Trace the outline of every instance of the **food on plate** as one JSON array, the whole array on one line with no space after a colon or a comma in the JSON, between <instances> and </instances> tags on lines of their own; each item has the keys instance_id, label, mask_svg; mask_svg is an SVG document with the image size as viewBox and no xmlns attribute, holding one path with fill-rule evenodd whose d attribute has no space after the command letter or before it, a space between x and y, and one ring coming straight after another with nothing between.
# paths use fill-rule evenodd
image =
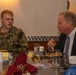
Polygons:
<instances>
[{"instance_id":1,"label":"food on plate","mask_svg":"<svg viewBox=\"0 0 76 75\"><path fill-rule=\"evenodd\" d=\"M44 55L49 56L62 56L62 54L63 53L59 52L52 53L49 52Z\"/></svg>"}]
</instances>

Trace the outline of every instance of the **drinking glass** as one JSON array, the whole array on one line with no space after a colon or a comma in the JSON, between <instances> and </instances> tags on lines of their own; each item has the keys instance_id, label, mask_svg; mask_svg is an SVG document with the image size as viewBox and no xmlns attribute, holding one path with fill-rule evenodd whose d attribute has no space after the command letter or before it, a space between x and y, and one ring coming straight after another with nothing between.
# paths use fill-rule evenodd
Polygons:
<instances>
[{"instance_id":1,"label":"drinking glass","mask_svg":"<svg viewBox=\"0 0 76 75\"><path fill-rule=\"evenodd\" d=\"M39 43L35 43L34 46L34 52L36 52L36 54L39 50L39 46L40 44Z\"/></svg>"},{"instance_id":2,"label":"drinking glass","mask_svg":"<svg viewBox=\"0 0 76 75\"><path fill-rule=\"evenodd\" d=\"M32 59L34 63L34 64L39 70L42 66L41 65L41 62L42 58L40 53L39 50L38 45L36 49L34 52Z\"/></svg>"},{"instance_id":3,"label":"drinking glass","mask_svg":"<svg viewBox=\"0 0 76 75\"><path fill-rule=\"evenodd\" d=\"M59 67L60 65L60 50L58 49L56 49L52 51L52 62L51 60L52 67Z\"/></svg>"}]
</instances>

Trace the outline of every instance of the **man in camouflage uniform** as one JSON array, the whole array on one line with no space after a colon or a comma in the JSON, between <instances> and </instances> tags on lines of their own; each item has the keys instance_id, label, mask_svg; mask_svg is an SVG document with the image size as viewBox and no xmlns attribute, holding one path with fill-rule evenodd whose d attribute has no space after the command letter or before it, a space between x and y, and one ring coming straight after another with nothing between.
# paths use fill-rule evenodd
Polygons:
<instances>
[{"instance_id":1,"label":"man in camouflage uniform","mask_svg":"<svg viewBox=\"0 0 76 75\"><path fill-rule=\"evenodd\" d=\"M22 30L22 29L17 28L14 26L13 25L14 19L13 15L14 16L13 12L9 10L3 10L1 13L1 23L2 25L0 29L0 50L4 50L16 52L19 51L19 52L24 51L26 51L28 47L28 45L26 37L23 31Z\"/></svg>"}]
</instances>

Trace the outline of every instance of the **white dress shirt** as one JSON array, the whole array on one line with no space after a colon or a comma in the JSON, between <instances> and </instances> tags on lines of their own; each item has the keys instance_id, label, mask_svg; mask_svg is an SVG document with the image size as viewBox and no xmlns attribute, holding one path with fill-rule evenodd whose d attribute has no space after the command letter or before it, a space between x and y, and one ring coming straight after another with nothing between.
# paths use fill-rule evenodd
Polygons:
<instances>
[{"instance_id":1,"label":"white dress shirt","mask_svg":"<svg viewBox=\"0 0 76 75\"><path fill-rule=\"evenodd\" d=\"M68 55L71 56L71 54L73 43L76 30L76 26L73 31L68 35L70 38L70 42L69 46ZM65 46L64 48L64 54L65 52ZM66 38L66 40L67 40L67 39ZM66 43L66 42L65 41L65 43Z\"/></svg>"}]
</instances>

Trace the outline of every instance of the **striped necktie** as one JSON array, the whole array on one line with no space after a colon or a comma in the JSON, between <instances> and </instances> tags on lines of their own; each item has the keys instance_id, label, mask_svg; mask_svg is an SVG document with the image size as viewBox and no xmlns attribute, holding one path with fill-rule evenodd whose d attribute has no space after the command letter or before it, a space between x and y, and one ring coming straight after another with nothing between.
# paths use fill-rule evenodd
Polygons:
<instances>
[{"instance_id":1,"label":"striped necktie","mask_svg":"<svg viewBox=\"0 0 76 75\"><path fill-rule=\"evenodd\" d=\"M70 40L69 36L67 36L65 47L65 59L66 63L70 62L68 60L68 54L69 50L68 52L69 48Z\"/></svg>"}]
</instances>

